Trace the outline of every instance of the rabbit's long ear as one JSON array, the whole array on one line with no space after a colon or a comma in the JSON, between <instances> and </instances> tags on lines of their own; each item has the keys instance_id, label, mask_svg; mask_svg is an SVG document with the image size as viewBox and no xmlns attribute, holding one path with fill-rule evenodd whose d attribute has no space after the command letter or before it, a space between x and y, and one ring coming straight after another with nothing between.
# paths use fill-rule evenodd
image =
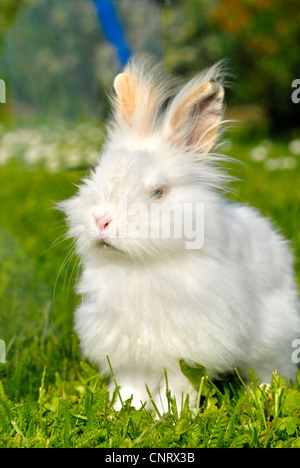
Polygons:
<instances>
[{"instance_id":1,"label":"rabbit's long ear","mask_svg":"<svg viewBox=\"0 0 300 468\"><path fill-rule=\"evenodd\" d=\"M117 110L122 118L130 125L132 124L135 112L137 107L137 103L139 91L139 84L135 76L131 74L126 71L117 75L114 81L114 88L116 92L117 96Z\"/></svg>"},{"instance_id":2,"label":"rabbit's long ear","mask_svg":"<svg viewBox=\"0 0 300 468\"><path fill-rule=\"evenodd\" d=\"M223 114L223 103L224 91L222 86L217 80L218 67L214 67L206 72L202 73L186 84L178 94L174 98L170 104L165 116L165 120L163 126L163 136L177 145L189 148L194 152L204 154L209 153L216 143Z\"/></svg>"},{"instance_id":3,"label":"rabbit's long ear","mask_svg":"<svg viewBox=\"0 0 300 468\"><path fill-rule=\"evenodd\" d=\"M116 93L115 104L115 116L118 121L125 122L131 128L141 135L146 135L152 132L156 124L156 119L158 111L162 98L162 91L160 87L157 83L157 78L153 72L152 66L152 72L148 70L150 64L146 62L136 64L132 62L126 66L124 72L117 75L114 81L114 88Z\"/></svg>"}]
</instances>

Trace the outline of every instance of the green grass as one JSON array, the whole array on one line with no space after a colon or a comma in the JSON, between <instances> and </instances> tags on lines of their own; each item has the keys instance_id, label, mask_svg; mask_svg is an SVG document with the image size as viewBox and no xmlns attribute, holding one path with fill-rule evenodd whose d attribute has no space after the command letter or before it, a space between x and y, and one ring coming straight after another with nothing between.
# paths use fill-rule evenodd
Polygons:
<instances>
[{"instance_id":1,"label":"green grass","mask_svg":"<svg viewBox=\"0 0 300 468\"><path fill-rule=\"evenodd\" d=\"M169 394L169 412L159 418L155 411L137 410L130 406L130 401L125 402L122 410L117 413L109 399L105 381L94 366L81 359L77 337L73 333L73 310L78 300L73 291L77 270L75 260L61 268L70 246L69 241L55 242L66 231L61 214L53 210L53 203L71 195L84 172L60 170L56 173L48 172L41 163L25 166L12 160L0 168L0 193L1 197L0 230L0 338L6 342L6 364L0 364L0 447L245 447L300 447L300 380L288 388L276 373L270 389L260 389L254 375L249 389L237 378L219 388L203 379L201 390L201 411L196 414L191 411L187 400L181 413L176 403ZM300 157L289 154L288 142L256 142L249 144L236 139L227 153L242 160L244 164L234 164L231 173L243 181L233 183L234 193L229 197L250 203L272 218L291 242L297 258L296 264L297 278L300 279L300 189ZM267 154L253 151L253 147L264 147Z\"/></svg>"}]
</instances>

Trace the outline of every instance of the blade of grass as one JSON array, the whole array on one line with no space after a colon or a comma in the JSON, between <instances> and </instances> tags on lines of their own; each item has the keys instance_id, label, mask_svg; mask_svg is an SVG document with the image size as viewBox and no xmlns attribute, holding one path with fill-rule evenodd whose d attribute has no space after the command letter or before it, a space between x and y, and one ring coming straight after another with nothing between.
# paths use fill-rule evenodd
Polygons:
<instances>
[{"instance_id":1,"label":"blade of grass","mask_svg":"<svg viewBox=\"0 0 300 468\"><path fill-rule=\"evenodd\" d=\"M151 402L160 420L162 417L162 416L154 400L149 388L147 384L145 386Z\"/></svg>"},{"instance_id":2,"label":"blade of grass","mask_svg":"<svg viewBox=\"0 0 300 468\"><path fill-rule=\"evenodd\" d=\"M123 401L119 390L119 386L117 384L113 370L110 360L108 355L106 355L107 360L109 365L110 371L115 385L117 393L121 403L122 407L124 406L124 402Z\"/></svg>"},{"instance_id":3,"label":"blade of grass","mask_svg":"<svg viewBox=\"0 0 300 468\"><path fill-rule=\"evenodd\" d=\"M26 448L28 448L29 447L28 440L22 432L18 426L15 420L12 420L11 423L14 429L18 435L21 435L22 439L25 443L26 444Z\"/></svg>"},{"instance_id":4,"label":"blade of grass","mask_svg":"<svg viewBox=\"0 0 300 468\"><path fill-rule=\"evenodd\" d=\"M196 417L199 414L200 410L200 402L202 394L204 383L204 382L206 379L207 378L203 376L201 379L198 393L196 409Z\"/></svg>"}]
</instances>

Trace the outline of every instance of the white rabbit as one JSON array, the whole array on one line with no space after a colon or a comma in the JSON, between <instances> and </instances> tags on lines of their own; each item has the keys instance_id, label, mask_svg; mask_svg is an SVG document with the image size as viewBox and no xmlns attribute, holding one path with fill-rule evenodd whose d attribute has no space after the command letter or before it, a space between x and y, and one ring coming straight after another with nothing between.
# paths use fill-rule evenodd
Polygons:
<instances>
[{"instance_id":1,"label":"white rabbit","mask_svg":"<svg viewBox=\"0 0 300 468\"><path fill-rule=\"evenodd\" d=\"M195 391L180 369L179 360L203 365L212 379L238 370L245 379L251 367L263 382L269 382L274 369L287 379L295 378L296 365L291 360L293 339L300 337L299 306L293 268L293 259L288 244L267 220L251 207L227 201L223 191L229 177L220 168L221 157L211 152L216 145L222 123L223 103L222 67L217 65L199 74L174 94L174 86L154 68L150 69L142 62L132 62L115 79L114 113L108 127L107 140L98 164L80 187L76 195L60 204L67 217L70 237L74 238L83 268L77 291L83 298L75 313L75 329L79 337L83 356L98 365L102 374L110 374L106 355L110 360L123 400L133 396L132 404L137 406L149 399L145 386L147 384L159 408L163 404L165 388L164 368L167 370L169 387L179 403L186 392L193 398ZM187 216L194 222L202 236L196 249L184 231L179 237L172 228L184 225ZM167 220L170 236L163 235L162 227L166 220L149 214L152 207L165 208L172 205L176 207ZM195 209L204 206L204 212ZM115 390L112 382L109 390Z\"/></svg>"}]
</instances>

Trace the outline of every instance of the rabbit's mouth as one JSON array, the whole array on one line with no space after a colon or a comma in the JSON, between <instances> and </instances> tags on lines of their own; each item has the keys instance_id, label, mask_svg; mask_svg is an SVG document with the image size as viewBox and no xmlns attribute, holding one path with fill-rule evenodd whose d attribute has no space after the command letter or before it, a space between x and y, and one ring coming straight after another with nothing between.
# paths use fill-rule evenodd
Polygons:
<instances>
[{"instance_id":1,"label":"rabbit's mouth","mask_svg":"<svg viewBox=\"0 0 300 468\"><path fill-rule=\"evenodd\" d=\"M98 241L98 248L100 248L103 253L105 252L108 254L114 254L123 257L125 256L126 258L128 257L128 253L124 250L119 245L117 246L110 242L110 240L106 239L102 239Z\"/></svg>"},{"instance_id":2,"label":"rabbit's mouth","mask_svg":"<svg viewBox=\"0 0 300 468\"><path fill-rule=\"evenodd\" d=\"M100 243L101 247L102 246L106 249L108 249L118 251L118 249L107 240L101 240Z\"/></svg>"}]
</instances>

